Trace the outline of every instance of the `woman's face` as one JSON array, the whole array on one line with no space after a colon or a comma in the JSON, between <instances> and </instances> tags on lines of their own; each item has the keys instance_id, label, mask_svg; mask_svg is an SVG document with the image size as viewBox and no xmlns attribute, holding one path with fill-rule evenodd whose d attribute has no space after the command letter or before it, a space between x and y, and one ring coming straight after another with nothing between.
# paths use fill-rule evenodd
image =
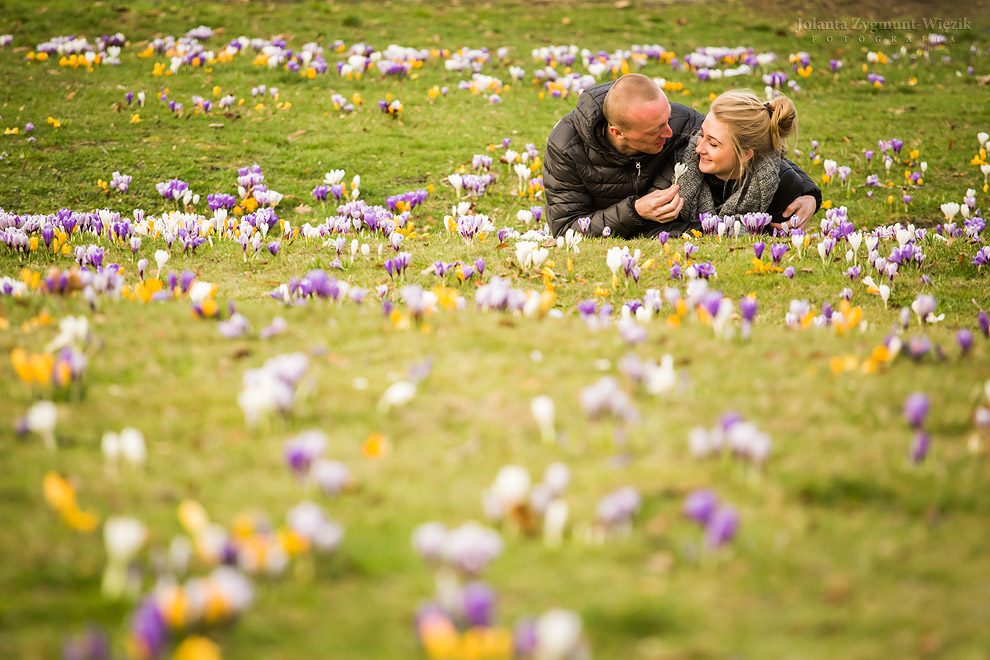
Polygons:
<instances>
[{"instance_id":1,"label":"woman's face","mask_svg":"<svg viewBox=\"0 0 990 660\"><path fill-rule=\"evenodd\" d=\"M738 176L738 163L732 149L727 127L710 112L702 123L701 132L695 150L699 157L699 170L704 173L713 175L723 180L727 180Z\"/></svg>"}]
</instances>

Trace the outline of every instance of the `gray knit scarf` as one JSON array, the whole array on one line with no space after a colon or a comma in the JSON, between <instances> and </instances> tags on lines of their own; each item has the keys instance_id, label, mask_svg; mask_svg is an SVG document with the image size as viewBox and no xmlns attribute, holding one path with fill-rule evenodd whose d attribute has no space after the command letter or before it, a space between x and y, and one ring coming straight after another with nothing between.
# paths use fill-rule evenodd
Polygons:
<instances>
[{"instance_id":1,"label":"gray knit scarf","mask_svg":"<svg viewBox=\"0 0 990 660\"><path fill-rule=\"evenodd\" d=\"M766 212L770 205L779 185L781 156L776 153L771 153L756 160L751 166L748 176L724 202L719 208L715 208L713 198L703 174L699 169L700 156L695 152L699 133L690 139L682 161L688 169L679 179L680 189L679 193L684 202L680 215L681 219L696 225L700 214L711 213L721 216L742 214L750 212Z\"/></svg>"}]
</instances>

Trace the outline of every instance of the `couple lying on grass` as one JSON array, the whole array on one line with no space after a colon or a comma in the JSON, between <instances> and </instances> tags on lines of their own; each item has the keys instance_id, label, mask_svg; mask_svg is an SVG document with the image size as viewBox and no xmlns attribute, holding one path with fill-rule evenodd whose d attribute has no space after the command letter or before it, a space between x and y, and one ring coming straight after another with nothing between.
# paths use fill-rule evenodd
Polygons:
<instances>
[{"instance_id":1,"label":"couple lying on grass","mask_svg":"<svg viewBox=\"0 0 990 660\"><path fill-rule=\"evenodd\" d=\"M689 107L668 101L663 91L647 75L630 74L583 92L575 109L559 121L550 134L543 163L547 213L553 235L562 236L569 227L593 237L600 235L628 238L669 233L672 237L700 227L699 214L710 213L722 216L761 212L773 217L767 228L804 229L821 204L821 191L799 167L783 157L786 139L796 128L796 110L789 99L780 95L765 103L749 90L731 90L714 99L707 117Z\"/></svg>"}]
</instances>

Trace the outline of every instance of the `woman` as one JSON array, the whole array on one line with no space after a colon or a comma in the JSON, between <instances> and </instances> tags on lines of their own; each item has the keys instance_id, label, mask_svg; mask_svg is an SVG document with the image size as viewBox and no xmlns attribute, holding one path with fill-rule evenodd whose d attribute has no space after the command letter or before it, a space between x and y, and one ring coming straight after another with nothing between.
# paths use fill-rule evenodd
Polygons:
<instances>
[{"instance_id":1,"label":"woman","mask_svg":"<svg viewBox=\"0 0 990 660\"><path fill-rule=\"evenodd\" d=\"M684 202L679 219L690 223L690 228L700 228L699 214L711 213L721 216L760 212L770 214L775 227L790 221L783 213L793 199L803 194L804 182L792 168L781 166L786 138L796 130L797 114L792 102L786 96L779 96L764 104L751 90L729 90L714 100L698 134L691 138L683 159L686 170L679 180L681 196Z\"/></svg>"}]
</instances>

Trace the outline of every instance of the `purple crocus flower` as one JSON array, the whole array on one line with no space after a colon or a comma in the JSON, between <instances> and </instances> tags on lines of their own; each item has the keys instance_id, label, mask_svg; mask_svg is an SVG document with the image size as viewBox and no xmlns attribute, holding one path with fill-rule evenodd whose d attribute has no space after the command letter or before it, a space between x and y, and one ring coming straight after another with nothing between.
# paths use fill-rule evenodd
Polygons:
<instances>
[{"instance_id":1,"label":"purple crocus flower","mask_svg":"<svg viewBox=\"0 0 990 660\"><path fill-rule=\"evenodd\" d=\"M758 310L758 304L756 298L752 296L744 296L740 301L740 311L743 319L747 322L752 322L756 315Z\"/></svg>"},{"instance_id":2,"label":"purple crocus flower","mask_svg":"<svg viewBox=\"0 0 990 660\"><path fill-rule=\"evenodd\" d=\"M493 624L495 617L496 594L491 587L479 581L466 584L462 592L464 616L470 626L488 627Z\"/></svg>"},{"instance_id":3,"label":"purple crocus flower","mask_svg":"<svg viewBox=\"0 0 990 660\"><path fill-rule=\"evenodd\" d=\"M304 476L308 473L311 463L322 454L326 446L326 437L321 431L305 431L285 443L283 454L287 464L294 474L300 477Z\"/></svg>"},{"instance_id":4,"label":"purple crocus flower","mask_svg":"<svg viewBox=\"0 0 990 660\"><path fill-rule=\"evenodd\" d=\"M918 464L923 462L929 450L930 444L930 437L924 430L919 430L916 434L910 452L910 458L913 463Z\"/></svg>"},{"instance_id":5,"label":"purple crocus flower","mask_svg":"<svg viewBox=\"0 0 990 660\"><path fill-rule=\"evenodd\" d=\"M957 333L956 338L961 350L961 355L963 356L967 355L972 346L974 337L972 332L968 329L964 328Z\"/></svg>"},{"instance_id":6,"label":"purple crocus flower","mask_svg":"<svg viewBox=\"0 0 990 660\"><path fill-rule=\"evenodd\" d=\"M579 228L583 235L587 236L591 221L590 217L586 217L582 218L579 218L578 221Z\"/></svg>"},{"instance_id":7,"label":"purple crocus flower","mask_svg":"<svg viewBox=\"0 0 990 660\"><path fill-rule=\"evenodd\" d=\"M139 276L143 281L148 265L148 259L143 258L138 261L137 266Z\"/></svg>"},{"instance_id":8,"label":"purple crocus flower","mask_svg":"<svg viewBox=\"0 0 990 660\"><path fill-rule=\"evenodd\" d=\"M610 227L607 226L603 228L602 232L602 236L603 238L607 238L611 235L611 231Z\"/></svg>"},{"instance_id":9,"label":"purple crocus flower","mask_svg":"<svg viewBox=\"0 0 990 660\"><path fill-rule=\"evenodd\" d=\"M520 658L531 658L535 652L538 645L538 636L536 623L533 619L527 618L523 618L518 621L513 632L513 657Z\"/></svg>"},{"instance_id":10,"label":"purple crocus flower","mask_svg":"<svg viewBox=\"0 0 990 660\"><path fill-rule=\"evenodd\" d=\"M151 657L159 657L168 641L169 631L165 620L153 596L148 596L142 602L133 615L130 626L131 634L148 652Z\"/></svg>"},{"instance_id":11,"label":"purple crocus flower","mask_svg":"<svg viewBox=\"0 0 990 660\"><path fill-rule=\"evenodd\" d=\"M196 277L195 273L187 270L183 270L179 279L179 284L183 293L188 292ZM172 283L172 278L175 274L170 272L169 277L170 288L174 289L176 287Z\"/></svg>"},{"instance_id":12,"label":"purple crocus flower","mask_svg":"<svg viewBox=\"0 0 990 660\"><path fill-rule=\"evenodd\" d=\"M680 263L678 262L674 262L670 269L670 278L675 280L680 279L682 275Z\"/></svg>"},{"instance_id":13,"label":"purple crocus flower","mask_svg":"<svg viewBox=\"0 0 990 660\"><path fill-rule=\"evenodd\" d=\"M474 262L474 266L475 270L479 276L479 277L483 275L484 271L485 271L486 265L485 261L483 257L478 257Z\"/></svg>"},{"instance_id":14,"label":"purple crocus flower","mask_svg":"<svg viewBox=\"0 0 990 660\"><path fill-rule=\"evenodd\" d=\"M870 163L874 155L874 151L870 150L865 150L864 153L867 163Z\"/></svg>"},{"instance_id":15,"label":"purple crocus flower","mask_svg":"<svg viewBox=\"0 0 990 660\"><path fill-rule=\"evenodd\" d=\"M765 243L762 241L758 241L753 244L753 248L755 255L757 259L761 259L765 249Z\"/></svg>"},{"instance_id":16,"label":"purple crocus flower","mask_svg":"<svg viewBox=\"0 0 990 660\"><path fill-rule=\"evenodd\" d=\"M849 277L851 281L855 282L859 277L861 273L861 268L858 266L854 266L847 269L844 274Z\"/></svg>"},{"instance_id":17,"label":"purple crocus flower","mask_svg":"<svg viewBox=\"0 0 990 660\"><path fill-rule=\"evenodd\" d=\"M596 312L597 306L594 299L589 299L578 303L577 308L582 317L593 316Z\"/></svg>"},{"instance_id":18,"label":"purple crocus flower","mask_svg":"<svg viewBox=\"0 0 990 660\"><path fill-rule=\"evenodd\" d=\"M710 262L701 262L694 265L697 276L705 279L709 279L716 274L715 266Z\"/></svg>"},{"instance_id":19,"label":"purple crocus flower","mask_svg":"<svg viewBox=\"0 0 990 660\"><path fill-rule=\"evenodd\" d=\"M779 265L780 262L783 256L789 249L787 245L779 243L771 245L770 252L774 265Z\"/></svg>"},{"instance_id":20,"label":"purple crocus flower","mask_svg":"<svg viewBox=\"0 0 990 660\"><path fill-rule=\"evenodd\" d=\"M624 320L618 324L618 328L620 335L625 342L631 346L634 346L645 341L648 336L646 328L635 320Z\"/></svg>"},{"instance_id":21,"label":"purple crocus flower","mask_svg":"<svg viewBox=\"0 0 990 660\"><path fill-rule=\"evenodd\" d=\"M127 92L125 96L126 101L129 106L131 104L133 100L134 94L133 92Z\"/></svg>"},{"instance_id":22,"label":"purple crocus flower","mask_svg":"<svg viewBox=\"0 0 990 660\"><path fill-rule=\"evenodd\" d=\"M891 146L894 151L899 154L903 146L903 141L897 138L891 139Z\"/></svg>"},{"instance_id":23,"label":"purple crocus flower","mask_svg":"<svg viewBox=\"0 0 990 660\"><path fill-rule=\"evenodd\" d=\"M686 516L704 526L708 523L718 506L718 499L714 492L707 489L697 490L689 494L685 500L683 509Z\"/></svg>"},{"instance_id":24,"label":"purple crocus flower","mask_svg":"<svg viewBox=\"0 0 990 660\"><path fill-rule=\"evenodd\" d=\"M978 327L985 337L990 338L990 314L983 310L981 310L978 315L977 320Z\"/></svg>"},{"instance_id":25,"label":"purple crocus flower","mask_svg":"<svg viewBox=\"0 0 990 660\"><path fill-rule=\"evenodd\" d=\"M920 429L924 422L930 408L930 399L924 392L915 392L908 396L904 404L904 416L912 428Z\"/></svg>"},{"instance_id":26,"label":"purple crocus flower","mask_svg":"<svg viewBox=\"0 0 990 660\"><path fill-rule=\"evenodd\" d=\"M657 235L657 239L660 241L661 245L665 245L670 236L669 232L662 231Z\"/></svg>"},{"instance_id":27,"label":"purple crocus flower","mask_svg":"<svg viewBox=\"0 0 990 660\"><path fill-rule=\"evenodd\" d=\"M80 636L75 636L65 641L62 647L62 660L110 660L110 646L106 634L101 628L93 626Z\"/></svg>"},{"instance_id":28,"label":"purple crocus flower","mask_svg":"<svg viewBox=\"0 0 990 660\"><path fill-rule=\"evenodd\" d=\"M927 337L921 336L917 336L911 338L907 343L906 348L908 356L915 360L919 360L922 358L932 350L932 346Z\"/></svg>"},{"instance_id":29,"label":"purple crocus flower","mask_svg":"<svg viewBox=\"0 0 990 660\"><path fill-rule=\"evenodd\" d=\"M790 279L793 280L796 272L794 266L789 266L783 270L783 274Z\"/></svg>"},{"instance_id":30,"label":"purple crocus flower","mask_svg":"<svg viewBox=\"0 0 990 660\"><path fill-rule=\"evenodd\" d=\"M737 532L739 519L735 508L730 505L720 505L711 515L707 522L705 529L705 544L708 549L716 549L732 541Z\"/></svg>"}]
</instances>

